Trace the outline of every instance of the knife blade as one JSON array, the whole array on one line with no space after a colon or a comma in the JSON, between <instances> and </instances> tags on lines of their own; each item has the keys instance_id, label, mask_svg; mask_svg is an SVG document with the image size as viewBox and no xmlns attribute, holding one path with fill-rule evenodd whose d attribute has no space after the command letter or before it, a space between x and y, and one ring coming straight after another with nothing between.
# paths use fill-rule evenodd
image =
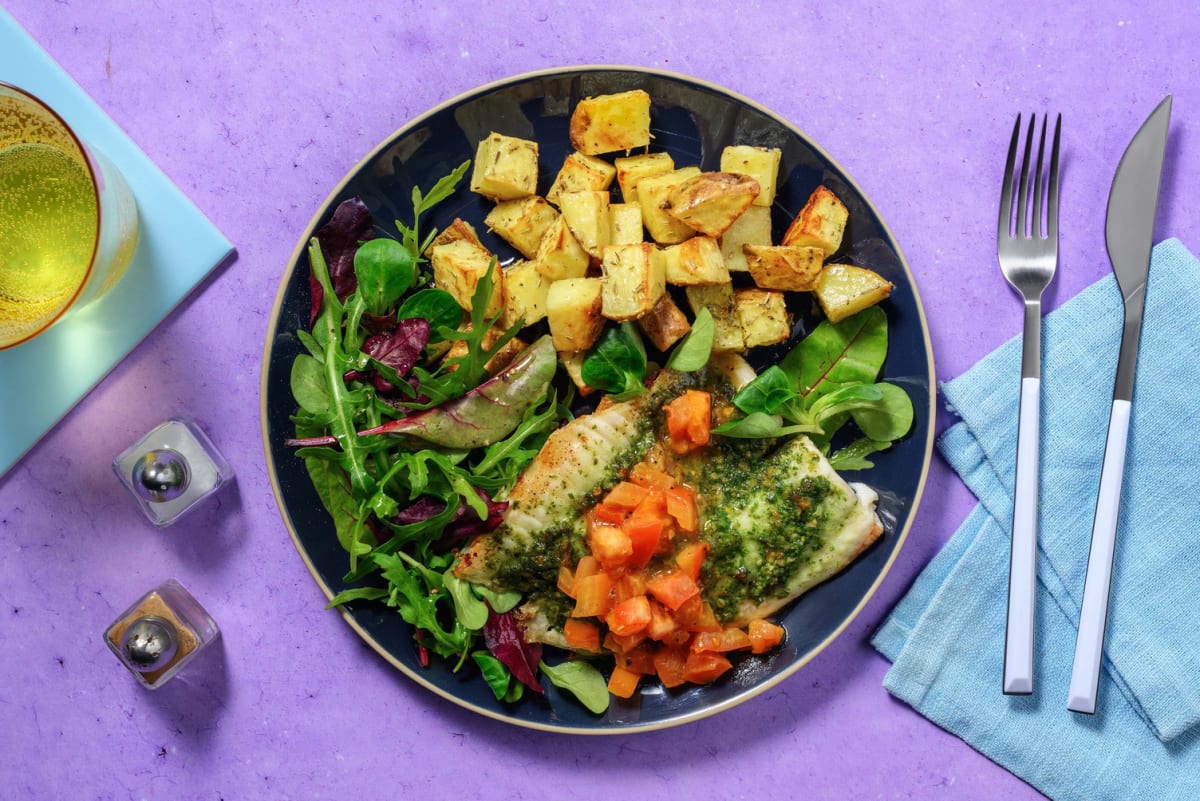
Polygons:
<instances>
[{"instance_id":1,"label":"knife blade","mask_svg":"<svg viewBox=\"0 0 1200 801\"><path fill-rule=\"evenodd\" d=\"M1095 712L1111 582L1119 507L1147 279L1172 100L1169 94L1146 120L1128 146L1118 166L1110 192L1106 221L1106 244L1112 268L1123 298L1124 321L1088 561L1068 699L1068 710L1090 714Z\"/></svg>"}]
</instances>

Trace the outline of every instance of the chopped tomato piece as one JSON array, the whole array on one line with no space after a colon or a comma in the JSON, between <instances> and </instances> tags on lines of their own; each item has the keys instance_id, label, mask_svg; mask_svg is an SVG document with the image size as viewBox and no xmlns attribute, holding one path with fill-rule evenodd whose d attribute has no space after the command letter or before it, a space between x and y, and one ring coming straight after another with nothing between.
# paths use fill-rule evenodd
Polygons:
<instances>
[{"instance_id":1,"label":"chopped tomato piece","mask_svg":"<svg viewBox=\"0 0 1200 801\"><path fill-rule=\"evenodd\" d=\"M783 640L785 632L783 627L765 620L757 619L751 621L748 626L748 635L753 653L758 654L764 653L777 646Z\"/></svg>"},{"instance_id":2,"label":"chopped tomato piece","mask_svg":"<svg viewBox=\"0 0 1200 801\"><path fill-rule=\"evenodd\" d=\"M597 653L600 649L600 630L598 626L589 622L572 618L568 618L563 627L563 633L567 644L574 648Z\"/></svg>"},{"instance_id":3,"label":"chopped tomato piece","mask_svg":"<svg viewBox=\"0 0 1200 801\"><path fill-rule=\"evenodd\" d=\"M604 649L612 652L618 659L618 664L621 664L621 656L632 652L647 639L644 631L628 635L618 635L610 631L605 636L603 643Z\"/></svg>"},{"instance_id":4,"label":"chopped tomato piece","mask_svg":"<svg viewBox=\"0 0 1200 801\"><path fill-rule=\"evenodd\" d=\"M628 534L622 529L616 526L596 524L589 527L588 536L588 543L590 551L605 569L610 569L624 565L633 552L632 542Z\"/></svg>"},{"instance_id":5,"label":"chopped tomato piece","mask_svg":"<svg viewBox=\"0 0 1200 801\"><path fill-rule=\"evenodd\" d=\"M625 669L644 675L652 675L656 672L653 659L654 649L644 642L625 651L617 656L616 664Z\"/></svg>"},{"instance_id":6,"label":"chopped tomato piece","mask_svg":"<svg viewBox=\"0 0 1200 801\"><path fill-rule=\"evenodd\" d=\"M699 526L699 517L696 505L694 491L690 487L678 486L665 491L667 513L678 523L679 529L687 533L695 533Z\"/></svg>"},{"instance_id":7,"label":"chopped tomato piece","mask_svg":"<svg viewBox=\"0 0 1200 801\"><path fill-rule=\"evenodd\" d=\"M644 567L659 549L661 540L664 530L664 522L662 518L656 517L641 517L636 515L626 522L624 529L631 540L632 552L627 561L629 566L636 568Z\"/></svg>"},{"instance_id":8,"label":"chopped tomato piece","mask_svg":"<svg viewBox=\"0 0 1200 801\"><path fill-rule=\"evenodd\" d=\"M654 655L653 660L656 674L664 687L671 688L679 686L685 683L685 671L687 655L686 649L678 648L661 648Z\"/></svg>"},{"instance_id":9,"label":"chopped tomato piece","mask_svg":"<svg viewBox=\"0 0 1200 801\"><path fill-rule=\"evenodd\" d=\"M619 636L626 636L639 633L644 630L651 621L651 612L648 600L645 595L638 595L616 603L604 620L608 625L611 632Z\"/></svg>"},{"instance_id":10,"label":"chopped tomato piece","mask_svg":"<svg viewBox=\"0 0 1200 801\"><path fill-rule=\"evenodd\" d=\"M565 564L560 566L558 571L557 586L564 594L571 598L575 598L574 582L575 584L575 573L568 567Z\"/></svg>"},{"instance_id":11,"label":"chopped tomato piece","mask_svg":"<svg viewBox=\"0 0 1200 801\"><path fill-rule=\"evenodd\" d=\"M710 651L698 652L692 651L687 656L684 669L684 677L686 682L698 684L706 684L712 682L731 668L732 664L723 654Z\"/></svg>"},{"instance_id":12,"label":"chopped tomato piece","mask_svg":"<svg viewBox=\"0 0 1200 801\"><path fill-rule=\"evenodd\" d=\"M719 632L723 629L710 606L698 593L680 606L676 612L675 617L679 625L684 629L691 632Z\"/></svg>"},{"instance_id":13,"label":"chopped tomato piece","mask_svg":"<svg viewBox=\"0 0 1200 801\"><path fill-rule=\"evenodd\" d=\"M687 390L684 394L664 406L671 449L681 455L709 443L711 430L711 396L706 392L695 390Z\"/></svg>"},{"instance_id":14,"label":"chopped tomato piece","mask_svg":"<svg viewBox=\"0 0 1200 801\"><path fill-rule=\"evenodd\" d=\"M630 509L635 509L650 491L646 488L627 481L623 481L615 485L605 497L604 504Z\"/></svg>"},{"instance_id":15,"label":"chopped tomato piece","mask_svg":"<svg viewBox=\"0 0 1200 801\"><path fill-rule=\"evenodd\" d=\"M619 603L636 596L644 596L646 591L645 577L639 572L626 573L619 578L615 578L616 590L616 601Z\"/></svg>"},{"instance_id":16,"label":"chopped tomato piece","mask_svg":"<svg viewBox=\"0 0 1200 801\"><path fill-rule=\"evenodd\" d=\"M591 521L598 523L614 525L620 526L627 517L628 511L618 506L606 503L602 503L592 508L590 515Z\"/></svg>"},{"instance_id":17,"label":"chopped tomato piece","mask_svg":"<svg viewBox=\"0 0 1200 801\"><path fill-rule=\"evenodd\" d=\"M631 482L648 489L667 490L675 485L674 480L666 473L656 467L645 462L640 462L632 468L629 478Z\"/></svg>"},{"instance_id":18,"label":"chopped tomato piece","mask_svg":"<svg viewBox=\"0 0 1200 801\"><path fill-rule=\"evenodd\" d=\"M583 617L594 617L607 615L615 603L614 581L607 573L602 572L581 578L577 577L575 582L576 604L571 616L576 618Z\"/></svg>"},{"instance_id":19,"label":"chopped tomato piece","mask_svg":"<svg viewBox=\"0 0 1200 801\"><path fill-rule=\"evenodd\" d=\"M680 630L673 617L661 604L654 600L650 600L651 619L645 630L648 637L660 642L670 640Z\"/></svg>"},{"instance_id":20,"label":"chopped tomato piece","mask_svg":"<svg viewBox=\"0 0 1200 801\"><path fill-rule=\"evenodd\" d=\"M701 632L696 634L691 647L694 652L714 651L719 652L725 652L752 648L752 642L746 631L736 628L727 628L719 632Z\"/></svg>"},{"instance_id":21,"label":"chopped tomato piece","mask_svg":"<svg viewBox=\"0 0 1200 801\"><path fill-rule=\"evenodd\" d=\"M630 698L637 689L641 676L637 673L625 669L618 666L613 669L608 682L608 690L613 695L622 698Z\"/></svg>"},{"instance_id":22,"label":"chopped tomato piece","mask_svg":"<svg viewBox=\"0 0 1200 801\"><path fill-rule=\"evenodd\" d=\"M694 598L699 598L699 587L691 577L681 571L668 571L654 576L647 581L647 592L669 609L678 610L686 602Z\"/></svg>"},{"instance_id":23,"label":"chopped tomato piece","mask_svg":"<svg viewBox=\"0 0 1200 801\"><path fill-rule=\"evenodd\" d=\"M601 572L602 568L596 558L589 554L581 557L576 567L574 576L576 580Z\"/></svg>"},{"instance_id":24,"label":"chopped tomato piece","mask_svg":"<svg viewBox=\"0 0 1200 801\"><path fill-rule=\"evenodd\" d=\"M709 546L705 541L696 540L684 544L675 555L675 561L679 568L694 581L698 581L703 563L709 551Z\"/></svg>"}]
</instances>

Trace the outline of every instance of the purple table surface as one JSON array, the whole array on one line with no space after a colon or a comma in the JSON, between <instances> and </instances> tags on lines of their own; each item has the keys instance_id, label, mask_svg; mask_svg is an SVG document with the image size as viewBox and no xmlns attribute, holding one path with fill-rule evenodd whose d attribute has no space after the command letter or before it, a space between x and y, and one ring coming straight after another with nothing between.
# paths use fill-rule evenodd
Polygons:
<instances>
[{"instance_id":1,"label":"purple table surface","mask_svg":"<svg viewBox=\"0 0 1200 801\"><path fill-rule=\"evenodd\" d=\"M648 796L775 798L783 785L808 798L1039 799L1036 790L893 699L880 686L888 664L869 645L870 634L975 502L937 455L911 535L880 590L844 634L803 670L750 703L691 725L646 735L583 738L530 731L484 718L431 695L378 658L324 602L281 522L263 463L259 412L260 362L273 298L297 239L328 190L366 152L417 113L480 84L528 70L573 64L610 63L665 68L729 87L790 119L835 156L873 199L905 251L926 306L940 381L955 376L1020 329L1020 307L995 265L995 213L1005 151L1016 112L1062 111L1064 142L1060 272L1046 299L1052 309L1107 272L1103 217L1112 175L1125 144L1164 93L1175 93L1175 112L1156 234L1200 246L1200 215L1184 187L1200 170L1189 132L1200 101L1195 50L1200 24L1191 2L1066 4L1016 13L1002 3L838 2L798 10L791 2L748 2L732 15L689 3L608 3L600 13L578 4L549 2L449 4L216 0L199 4L10 0L6 7L238 247L238 257L211 277L0 482L0 773L7 796L23 798L385 798L419 792L425 797ZM236 488L165 532L150 528L110 473L110 460L156 422L179 413L199 418L237 472ZM155 694L142 690L101 643L105 626L144 590L173 575L199 597L224 629L220 644Z\"/></svg>"}]
</instances>

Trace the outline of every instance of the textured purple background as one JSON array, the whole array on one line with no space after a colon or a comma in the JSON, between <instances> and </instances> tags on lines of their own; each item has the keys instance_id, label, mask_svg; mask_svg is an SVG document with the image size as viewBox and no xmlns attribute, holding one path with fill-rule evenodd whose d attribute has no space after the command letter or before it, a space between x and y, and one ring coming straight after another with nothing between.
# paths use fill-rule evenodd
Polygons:
<instances>
[{"instance_id":1,"label":"textured purple background","mask_svg":"<svg viewBox=\"0 0 1200 801\"><path fill-rule=\"evenodd\" d=\"M412 116L478 84L532 69L587 62L663 67L727 86L793 121L837 158L873 199L907 254L926 305L940 380L952 377L1019 330L1019 306L995 267L994 218L1004 152L1016 111L1062 111L1065 138L1060 273L1046 300L1056 306L1107 271L1102 228L1108 185L1125 143L1164 93L1175 93L1175 115L1156 236L1200 246L1200 219L1189 186L1200 168L1189 127L1200 105L1195 49L1200 23L1191 2L1156 2L1153 13L1116 2L1059 4L1055 11L986 11L983 3L841 1L792 11L793 2L748 2L728 18L693 2L580 4L546 2L446 4L218 0L191 4L9 0L7 8L238 247L239 256L203 286L0 482L0 774L7 796L26 798L380 798L419 793L426 797L650 796L774 798L784 786L807 798L1037 799L1036 791L888 696L880 684L888 665L868 645L869 634L970 509L973 499L937 457L911 537L877 595L838 641L782 686L736 709L685 727L632 737L574 738L523 730L474 715L428 693L386 665L331 611L286 536L262 465L258 372L267 322L282 270L316 206L358 158ZM176 413L200 419L238 472L236 488L169 531L152 530L115 483L108 462L154 423ZM138 594L172 575L196 594L223 626L221 645L155 694L144 692L105 649L100 632Z\"/></svg>"}]
</instances>

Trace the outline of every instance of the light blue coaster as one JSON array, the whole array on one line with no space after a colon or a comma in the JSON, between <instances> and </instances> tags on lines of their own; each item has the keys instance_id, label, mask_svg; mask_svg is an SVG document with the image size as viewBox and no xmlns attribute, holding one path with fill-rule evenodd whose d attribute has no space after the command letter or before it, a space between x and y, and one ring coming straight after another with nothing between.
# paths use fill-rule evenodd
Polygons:
<instances>
[{"instance_id":1,"label":"light blue coaster","mask_svg":"<svg viewBox=\"0 0 1200 801\"><path fill-rule=\"evenodd\" d=\"M0 352L0 477L14 464L233 251L233 246L213 225L11 16L0 8L0 80L32 92L52 107L92 146L105 154L124 174L137 200L140 218L140 240L127 273L110 293L28 342Z\"/></svg>"}]
</instances>

